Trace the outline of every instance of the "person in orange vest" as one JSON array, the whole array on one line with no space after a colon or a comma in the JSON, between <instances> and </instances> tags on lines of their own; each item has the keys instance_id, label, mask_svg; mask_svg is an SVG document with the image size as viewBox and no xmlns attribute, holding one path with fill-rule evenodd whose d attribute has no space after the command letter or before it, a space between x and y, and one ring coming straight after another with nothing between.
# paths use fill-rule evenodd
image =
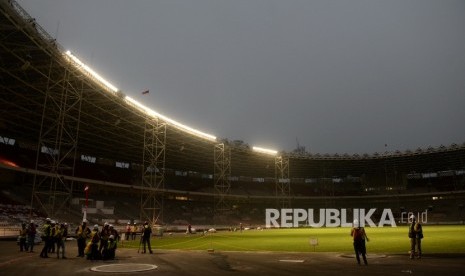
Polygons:
<instances>
[{"instance_id":1,"label":"person in orange vest","mask_svg":"<svg viewBox=\"0 0 465 276\"><path fill-rule=\"evenodd\" d=\"M134 221L133 227L131 229L132 236L132 240L135 240L136 238L136 236L138 229L137 225Z\"/></svg>"}]
</instances>

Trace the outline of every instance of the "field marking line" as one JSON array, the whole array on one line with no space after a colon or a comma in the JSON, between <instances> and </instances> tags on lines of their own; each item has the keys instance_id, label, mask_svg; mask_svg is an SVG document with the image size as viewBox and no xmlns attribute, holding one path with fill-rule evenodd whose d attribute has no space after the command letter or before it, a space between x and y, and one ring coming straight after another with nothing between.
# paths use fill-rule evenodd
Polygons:
<instances>
[{"instance_id":1,"label":"field marking line","mask_svg":"<svg viewBox=\"0 0 465 276\"><path fill-rule=\"evenodd\" d=\"M295 263L302 263L305 261L303 260L294 260L285 259L281 260L278 261L282 262Z\"/></svg>"},{"instance_id":2,"label":"field marking line","mask_svg":"<svg viewBox=\"0 0 465 276\"><path fill-rule=\"evenodd\" d=\"M9 260L2 263L0 263L0 267L2 267L13 263L24 259L30 258L34 256L38 256L34 254L31 255L19 257L12 259Z\"/></svg>"}]
</instances>

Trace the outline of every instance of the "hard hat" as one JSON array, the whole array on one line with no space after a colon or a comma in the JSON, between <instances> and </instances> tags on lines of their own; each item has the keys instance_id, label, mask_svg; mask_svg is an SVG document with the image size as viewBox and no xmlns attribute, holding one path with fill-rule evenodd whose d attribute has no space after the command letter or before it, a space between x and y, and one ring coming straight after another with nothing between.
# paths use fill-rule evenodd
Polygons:
<instances>
[{"instance_id":1,"label":"hard hat","mask_svg":"<svg viewBox=\"0 0 465 276\"><path fill-rule=\"evenodd\" d=\"M113 225L111 224L108 226L111 228L113 228Z\"/></svg>"},{"instance_id":2,"label":"hard hat","mask_svg":"<svg viewBox=\"0 0 465 276\"><path fill-rule=\"evenodd\" d=\"M104 226L108 225L108 222L106 222L105 221Z\"/></svg>"},{"instance_id":3,"label":"hard hat","mask_svg":"<svg viewBox=\"0 0 465 276\"><path fill-rule=\"evenodd\" d=\"M114 235L110 235L109 238L110 239L114 239Z\"/></svg>"},{"instance_id":4,"label":"hard hat","mask_svg":"<svg viewBox=\"0 0 465 276\"><path fill-rule=\"evenodd\" d=\"M95 224L93 228L96 229L98 229L99 225L98 227L98 224Z\"/></svg>"},{"instance_id":5,"label":"hard hat","mask_svg":"<svg viewBox=\"0 0 465 276\"><path fill-rule=\"evenodd\" d=\"M88 222L85 218L83 221L83 223L87 223Z\"/></svg>"},{"instance_id":6,"label":"hard hat","mask_svg":"<svg viewBox=\"0 0 465 276\"><path fill-rule=\"evenodd\" d=\"M51 221L51 219L50 218L46 218L46 221Z\"/></svg>"},{"instance_id":7,"label":"hard hat","mask_svg":"<svg viewBox=\"0 0 465 276\"><path fill-rule=\"evenodd\" d=\"M415 219L416 217L412 214L410 217L410 219Z\"/></svg>"},{"instance_id":8,"label":"hard hat","mask_svg":"<svg viewBox=\"0 0 465 276\"><path fill-rule=\"evenodd\" d=\"M53 220L52 219L51 224L55 224L57 223Z\"/></svg>"},{"instance_id":9,"label":"hard hat","mask_svg":"<svg viewBox=\"0 0 465 276\"><path fill-rule=\"evenodd\" d=\"M353 222L354 227L355 226L359 226L359 222L356 218Z\"/></svg>"}]
</instances>

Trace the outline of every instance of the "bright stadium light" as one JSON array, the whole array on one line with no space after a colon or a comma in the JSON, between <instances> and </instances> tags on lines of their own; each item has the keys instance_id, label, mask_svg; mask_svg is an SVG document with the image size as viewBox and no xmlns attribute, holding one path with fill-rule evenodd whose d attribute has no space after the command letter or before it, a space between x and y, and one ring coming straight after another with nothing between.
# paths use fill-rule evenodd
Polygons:
<instances>
[{"instance_id":1,"label":"bright stadium light","mask_svg":"<svg viewBox=\"0 0 465 276\"><path fill-rule=\"evenodd\" d=\"M252 149L257 152L271 155L277 155L278 151L264 148L260 147L255 147L255 145Z\"/></svg>"},{"instance_id":2,"label":"bright stadium light","mask_svg":"<svg viewBox=\"0 0 465 276\"><path fill-rule=\"evenodd\" d=\"M125 98L126 102L132 106L137 108L143 112L155 118L159 118L169 123L182 130L202 138L213 141L216 141L216 137L212 135L208 134L192 128L176 121L165 116L147 107L128 96L125 96Z\"/></svg>"},{"instance_id":3,"label":"bright stadium light","mask_svg":"<svg viewBox=\"0 0 465 276\"><path fill-rule=\"evenodd\" d=\"M66 55L75 63L86 72L90 74L93 78L97 79L99 82L103 84L113 92L115 93L119 90L116 87L102 77L92 69L81 61L68 50L67 52L66 50Z\"/></svg>"}]
</instances>

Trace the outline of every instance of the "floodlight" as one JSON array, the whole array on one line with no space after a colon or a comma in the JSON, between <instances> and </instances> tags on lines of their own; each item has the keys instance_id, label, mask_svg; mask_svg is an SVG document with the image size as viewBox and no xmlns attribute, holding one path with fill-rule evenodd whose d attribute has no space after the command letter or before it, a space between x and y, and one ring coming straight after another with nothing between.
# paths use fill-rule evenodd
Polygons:
<instances>
[{"instance_id":1,"label":"floodlight","mask_svg":"<svg viewBox=\"0 0 465 276\"><path fill-rule=\"evenodd\" d=\"M176 121L165 116L149 108L130 97L125 95L125 99L127 103L135 107L149 115L155 118L159 118L171 124L180 129L189 133L208 140L215 141L216 141L216 137L212 135L208 134L192 128Z\"/></svg>"},{"instance_id":2,"label":"floodlight","mask_svg":"<svg viewBox=\"0 0 465 276\"><path fill-rule=\"evenodd\" d=\"M102 77L92 69L80 60L75 56L69 50L65 52L68 57L74 62L77 67L81 68L90 75L101 83L103 84L113 92L115 93L119 90L116 87Z\"/></svg>"},{"instance_id":3,"label":"floodlight","mask_svg":"<svg viewBox=\"0 0 465 276\"><path fill-rule=\"evenodd\" d=\"M252 149L257 152L271 155L275 155L279 152L278 151L270 149L263 148L259 147L255 147L255 145Z\"/></svg>"}]
</instances>

